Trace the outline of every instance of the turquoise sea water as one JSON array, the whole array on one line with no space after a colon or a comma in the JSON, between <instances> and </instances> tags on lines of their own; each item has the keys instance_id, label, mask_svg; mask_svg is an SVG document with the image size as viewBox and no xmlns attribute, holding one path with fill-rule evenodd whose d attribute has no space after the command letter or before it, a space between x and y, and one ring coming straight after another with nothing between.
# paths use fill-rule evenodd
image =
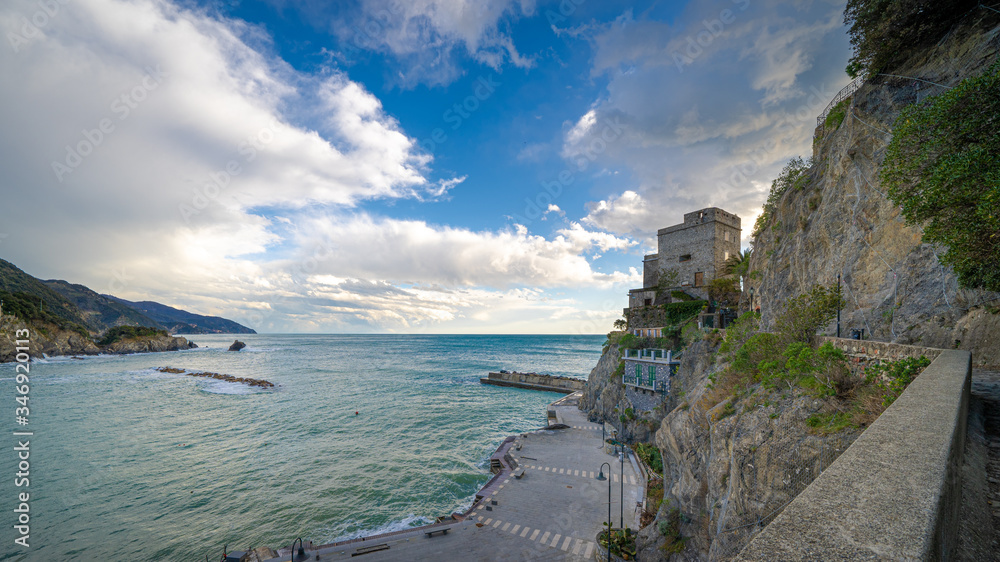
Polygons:
<instances>
[{"instance_id":1,"label":"turquoise sea water","mask_svg":"<svg viewBox=\"0 0 1000 562\"><path fill-rule=\"evenodd\" d=\"M57 357L31 365L30 488L14 488L15 440L13 364L0 365L0 395L7 406L3 424L8 436L0 454L3 542L0 560L203 560L207 553L215 560L227 543L230 549L288 545L297 536L320 543L420 524L469 506L477 489L489 479L488 457L506 436L545 425L545 406L559 394L482 385L478 380L491 370L506 369L585 377L599 358L604 336L242 335L249 347L238 353L226 351L233 336L191 336L202 348L180 352L70 359ZM271 390L153 370L165 366L267 379L281 387ZM30 551L14 544L16 493L27 490L31 493Z\"/></svg>"}]
</instances>

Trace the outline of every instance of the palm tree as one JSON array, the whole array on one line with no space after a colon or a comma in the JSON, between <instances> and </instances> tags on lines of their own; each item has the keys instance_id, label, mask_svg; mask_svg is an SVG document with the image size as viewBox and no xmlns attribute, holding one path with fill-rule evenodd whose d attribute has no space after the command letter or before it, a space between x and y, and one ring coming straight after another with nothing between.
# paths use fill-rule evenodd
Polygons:
<instances>
[{"instance_id":1,"label":"palm tree","mask_svg":"<svg viewBox=\"0 0 1000 562\"><path fill-rule=\"evenodd\" d=\"M749 273L749 267L752 250L749 248L744 251L738 251L726 260L723 272L727 275L736 275L745 286L746 278Z\"/></svg>"}]
</instances>

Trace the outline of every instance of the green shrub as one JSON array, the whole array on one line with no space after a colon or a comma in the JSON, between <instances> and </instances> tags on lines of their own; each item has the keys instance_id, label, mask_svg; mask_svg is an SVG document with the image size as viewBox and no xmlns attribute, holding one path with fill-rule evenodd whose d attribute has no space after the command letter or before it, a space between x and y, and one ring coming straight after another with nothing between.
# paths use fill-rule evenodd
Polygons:
<instances>
[{"instance_id":1,"label":"green shrub","mask_svg":"<svg viewBox=\"0 0 1000 562\"><path fill-rule=\"evenodd\" d=\"M666 541L664 545L659 548L666 554L677 554L684 550L686 543L686 538L682 537L680 529L681 519L681 514L679 509L675 508L670 510L665 518L658 523L657 528L661 535L665 537Z\"/></svg>"},{"instance_id":2,"label":"green shrub","mask_svg":"<svg viewBox=\"0 0 1000 562\"><path fill-rule=\"evenodd\" d=\"M42 323L51 324L63 329L74 331L86 339L91 339L89 331L81 325L63 318L51 311L42 298L25 292L11 292L0 290L0 299L3 303L2 314L14 316L25 322L32 323ZM49 331L41 326L34 327L48 337Z\"/></svg>"},{"instance_id":3,"label":"green shrub","mask_svg":"<svg viewBox=\"0 0 1000 562\"><path fill-rule=\"evenodd\" d=\"M672 325L678 325L686 321L699 314L708 302L701 300L694 300L683 302L671 303L664 305L667 322Z\"/></svg>"},{"instance_id":4,"label":"green shrub","mask_svg":"<svg viewBox=\"0 0 1000 562\"><path fill-rule=\"evenodd\" d=\"M923 355L918 358L908 358L892 362L885 362L868 366L865 371L866 381L879 389L883 395L882 404L885 408L892 404L919 373L930 364L930 360Z\"/></svg>"},{"instance_id":5,"label":"green shrub","mask_svg":"<svg viewBox=\"0 0 1000 562\"><path fill-rule=\"evenodd\" d=\"M836 433L853 426L852 416L847 412L839 411L822 414L819 413L809 416L806 421L807 426L812 429L821 434Z\"/></svg>"},{"instance_id":6,"label":"green shrub","mask_svg":"<svg viewBox=\"0 0 1000 562\"><path fill-rule=\"evenodd\" d=\"M670 293L672 299L683 301L691 301L698 300L694 297L681 290L675 290Z\"/></svg>"},{"instance_id":7,"label":"green shrub","mask_svg":"<svg viewBox=\"0 0 1000 562\"><path fill-rule=\"evenodd\" d=\"M837 103L829 112L824 123L824 127L838 129L845 117L851 102L851 98L849 97Z\"/></svg>"},{"instance_id":8,"label":"green shrub","mask_svg":"<svg viewBox=\"0 0 1000 562\"><path fill-rule=\"evenodd\" d=\"M760 312L751 311L741 315L732 323L727 327L725 338L719 350L720 353L730 353L740 348L747 340L751 336L759 330L760 326Z\"/></svg>"},{"instance_id":9,"label":"green shrub","mask_svg":"<svg viewBox=\"0 0 1000 562\"><path fill-rule=\"evenodd\" d=\"M777 316L775 321L776 331L783 343L800 342L812 343L815 337L816 331L836 317L837 310L844 306L845 302L838 289L824 287L819 285L814 285L809 292L799 295L788 300L783 311Z\"/></svg>"},{"instance_id":10,"label":"green shrub","mask_svg":"<svg viewBox=\"0 0 1000 562\"><path fill-rule=\"evenodd\" d=\"M945 245L946 251L939 256L942 263L954 269L960 283L964 287L1000 291L1000 226L1000 136L997 131L1000 121L1000 61L979 76L966 79L953 89L922 104L909 106L902 111L894 124L892 140L887 150L880 176L890 198L900 206L907 223L923 226L923 241Z\"/></svg>"},{"instance_id":11,"label":"green shrub","mask_svg":"<svg viewBox=\"0 0 1000 562\"><path fill-rule=\"evenodd\" d=\"M717 305L727 307L734 307L738 304L741 293L738 280L735 278L722 277L711 280L708 284L708 293L710 301L717 303Z\"/></svg>"},{"instance_id":12,"label":"green shrub","mask_svg":"<svg viewBox=\"0 0 1000 562\"><path fill-rule=\"evenodd\" d=\"M777 178L773 180L768 197L763 206L762 213L757 217L751 236L755 238L759 236L769 224L781 198L788 189L794 186L798 189L803 188L808 181L807 173L812 163L812 159L804 160L800 157L793 157L785 166ZM780 221L772 226L780 230Z\"/></svg>"},{"instance_id":13,"label":"green shrub","mask_svg":"<svg viewBox=\"0 0 1000 562\"><path fill-rule=\"evenodd\" d=\"M652 445L643 443L640 443L635 446L636 453L655 473L662 475L663 471L662 456L658 448Z\"/></svg>"},{"instance_id":14,"label":"green shrub","mask_svg":"<svg viewBox=\"0 0 1000 562\"><path fill-rule=\"evenodd\" d=\"M604 522L605 528L599 536L599 544L601 548L607 549L609 546L609 533L610 535L610 552L627 560L635 560L636 555L635 532L631 528L619 529L611 529L612 522Z\"/></svg>"}]
</instances>

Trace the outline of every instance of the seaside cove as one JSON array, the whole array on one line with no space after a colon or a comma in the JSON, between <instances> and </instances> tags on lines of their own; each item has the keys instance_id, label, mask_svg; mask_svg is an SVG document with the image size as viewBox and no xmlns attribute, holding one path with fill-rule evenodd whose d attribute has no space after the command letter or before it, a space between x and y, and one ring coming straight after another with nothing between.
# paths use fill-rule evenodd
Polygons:
<instances>
[{"instance_id":1,"label":"seaside cove","mask_svg":"<svg viewBox=\"0 0 1000 562\"><path fill-rule=\"evenodd\" d=\"M490 371L506 369L585 378L600 356L605 336L240 335L248 346L238 353L227 352L232 336L198 335L199 349L134 355L44 359L32 363L32 393L40 407L33 412L32 465L32 552L29 558L4 544L0 558L18 560L43 558L60 560L121 559L192 560L220 554L224 545L281 547L300 535L318 544L411 527L469 507L478 489L490 479L489 457L507 436L546 426L545 407L561 394L484 385L478 380ZM166 365L189 372L213 372L274 382L276 388L266 389L214 378L156 371ZM13 384L14 364L0 365L2 384ZM11 480L2 486L8 496L15 493Z\"/></svg>"}]
</instances>

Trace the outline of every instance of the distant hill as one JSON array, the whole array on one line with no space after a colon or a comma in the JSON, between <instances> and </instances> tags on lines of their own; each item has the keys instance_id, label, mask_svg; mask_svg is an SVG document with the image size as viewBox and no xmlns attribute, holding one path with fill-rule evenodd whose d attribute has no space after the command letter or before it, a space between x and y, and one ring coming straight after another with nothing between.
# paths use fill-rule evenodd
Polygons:
<instances>
[{"instance_id":1,"label":"distant hill","mask_svg":"<svg viewBox=\"0 0 1000 562\"><path fill-rule=\"evenodd\" d=\"M86 325L95 331L102 332L112 327L119 326L141 326L159 328L165 328L157 322L140 311L121 302L111 297L99 294L83 285L73 284L60 280L49 280L42 282L47 286L60 294L74 304L79 310L85 321Z\"/></svg>"},{"instance_id":2,"label":"distant hill","mask_svg":"<svg viewBox=\"0 0 1000 562\"><path fill-rule=\"evenodd\" d=\"M222 318L195 314L150 301L134 303L109 295L99 294L85 286L61 280L42 281L24 272L8 261L0 259L0 300L4 301L3 313L15 315L26 321L43 322L82 332L101 333L114 326L141 326L165 329L173 333L201 334L206 333L227 333L252 334L257 332L235 322Z\"/></svg>"},{"instance_id":3,"label":"distant hill","mask_svg":"<svg viewBox=\"0 0 1000 562\"><path fill-rule=\"evenodd\" d=\"M34 319L52 321L58 324L70 323L84 326L91 329L98 330L91 327L79 310L71 301L36 278L24 272L9 262L0 258L0 300L7 293L7 305L5 313L10 314L14 312L14 299L22 303L37 300L32 307L31 318L23 318L27 320Z\"/></svg>"},{"instance_id":4,"label":"distant hill","mask_svg":"<svg viewBox=\"0 0 1000 562\"><path fill-rule=\"evenodd\" d=\"M218 317L199 315L151 301L130 302L116 297L110 297L144 314L166 328L172 333L184 333L188 334L213 333L256 334L254 330L230 320Z\"/></svg>"}]
</instances>

